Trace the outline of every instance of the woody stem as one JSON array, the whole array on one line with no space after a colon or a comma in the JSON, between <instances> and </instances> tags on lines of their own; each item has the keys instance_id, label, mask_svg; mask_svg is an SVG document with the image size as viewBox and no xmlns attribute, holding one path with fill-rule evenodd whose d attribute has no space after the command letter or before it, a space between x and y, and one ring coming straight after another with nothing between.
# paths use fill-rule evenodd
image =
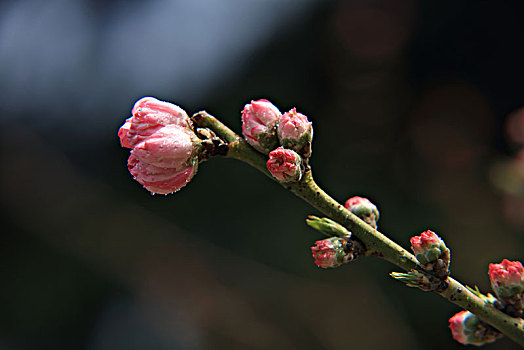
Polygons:
<instances>
[{"instance_id":1,"label":"woody stem","mask_svg":"<svg viewBox=\"0 0 524 350\"><path fill-rule=\"evenodd\" d=\"M414 270L425 271L412 254L372 227L342 206L319 187L313 179L311 170L307 169L300 181L291 183L279 182L282 186L304 200L330 218L347 228L359 240L366 246L366 256L376 256L384 259L407 271ZM524 346L524 321L520 318L514 318L498 310L474 294L457 281L451 278L447 278L447 288L437 293L448 300L471 312L500 331L519 344ZM253 149L250 145L234 132L218 120L206 112L202 111L195 114L192 119L198 126L211 129L215 134L230 145L226 157L237 159L247 163L260 171L271 179L276 180L266 168L267 157Z\"/></svg>"}]
</instances>

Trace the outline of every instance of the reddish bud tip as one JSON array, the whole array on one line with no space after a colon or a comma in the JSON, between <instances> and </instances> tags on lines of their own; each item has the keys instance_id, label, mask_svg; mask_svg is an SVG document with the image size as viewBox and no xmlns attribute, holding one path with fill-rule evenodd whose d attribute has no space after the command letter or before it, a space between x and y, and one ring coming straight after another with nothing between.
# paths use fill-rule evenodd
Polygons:
<instances>
[{"instance_id":1,"label":"reddish bud tip","mask_svg":"<svg viewBox=\"0 0 524 350\"><path fill-rule=\"evenodd\" d=\"M412 250L413 250L415 254L419 254L424 252L424 251L434 247L438 247L441 241L441 239L432 231L429 230L424 232L419 236L415 236L410 239L410 242L412 246Z\"/></svg>"},{"instance_id":2,"label":"reddish bud tip","mask_svg":"<svg viewBox=\"0 0 524 350\"><path fill-rule=\"evenodd\" d=\"M295 152L291 150L280 147L269 153L269 159L267 162L267 168L274 177L278 180L284 182L295 182L299 181L302 175L301 162L301 157Z\"/></svg>"},{"instance_id":3,"label":"reddish bud tip","mask_svg":"<svg viewBox=\"0 0 524 350\"><path fill-rule=\"evenodd\" d=\"M328 239L321 240L316 242L315 246L311 247L312 254L315 260L316 265L322 268L334 268L339 266L343 264L344 260L345 253L343 248L344 244L344 240L340 238L333 237Z\"/></svg>"},{"instance_id":4,"label":"reddish bud tip","mask_svg":"<svg viewBox=\"0 0 524 350\"><path fill-rule=\"evenodd\" d=\"M524 291L524 268L521 262L517 261L510 261L505 259L499 264L489 264L489 275L492 288L495 293L501 298L520 297Z\"/></svg>"},{"instance_id":5,"label":"reddish bud tip","mask_svg":"<svg viewBox=\"0 0 524 350\"><path fill-rule=\"evenodd\" d=\"M306 158L310 156L311 152L311 144L313 133L312 123L308 121L306 116L296 111L295 107L288 112L284 113L278 125L278 135L281 145L286 148L293 149Z\"/></svg>"},{"instance_id":6,"label":"reddish bud tip","mask_svg":"<svg viewBox=\"0 0 524 350\"><path fill-rule=\"evenodd\" d=\"M475 345L480 346L494 341L502 335L499 332L481 322L477 316L468 311L461 311L449 319L449 327L452 333L453 338L458 342L465 345Z\"/></svg>"},{"instance_id":7,"label":"reddish bud tip","mask_svg":"<svg viewBox=\"0 0 524 350\"><path fill-rule=\"evenodd\" d=\"M452 333L453 338L458 342L462 344L469 344L467 335L465 333L465 320L473 315L468 311L461 311L449 319L449 327Z\"/></svg>"},{"instance_id":8,"label":"reddish bud tip","mask_svg":"<svg viewBox=\"0 0 524 350\"><path fill-rule=\"evenodd\" d=\"M431 269L439 269L445 275L448 271L450 259L450 253L443 240L432 231L428 230L417 236L415 236L410 239L411 247L418 261L424 265L435 262L440 259L441 263L436 266L431 266Z\"/></svg>"},{"instance_id":9,"label":"reddish bud tip","mask_svg":"<svg viewBox=\"0 0 524 350\"><path fill-rule=\"evenodd\" d=\"M379 212L376 206L370 201L367 198L356 196L348 199L345 203L345 208L376 229L379 218Z\"/></svg>"},{"instance_id":10,"label":"reddish bud tip","mask_svg":"<svg viewBox=\"0 0 524 350\"><path fill-rule=\"evenodd\" d=\"M187 128L191 128L191 122L187 114L184 110L177 106L168 102L160 101L152 97L144 97L136 102L132 109L132 117L128 118L124 124L119 130L118 134L122 146L128 148L132 148L138 143L143 141L161 128L168 125L178 125Z\"/></svg>"}]
</instances>

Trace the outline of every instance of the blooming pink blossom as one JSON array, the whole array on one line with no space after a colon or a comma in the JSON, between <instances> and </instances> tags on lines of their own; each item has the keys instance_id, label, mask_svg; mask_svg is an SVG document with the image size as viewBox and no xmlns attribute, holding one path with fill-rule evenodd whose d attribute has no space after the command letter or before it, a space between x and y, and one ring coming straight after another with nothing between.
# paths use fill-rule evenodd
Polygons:
<instances>
[{"instance_id":1,"label":"blooming pink blossom","mask_svg":"<svg viewBox=\"0 0 524 350\"><path fill-rule=\"evenodd\" d=\"M345 203L345 207L354 214L376 229L377 227L377 222L379 218L379 212L376 206L370 201L367 198L356 196L348 199Z\"/></svg>"},{"instance_id":2,"label":"blooming pink blossom","mask_svg":"<svg viewBox=\"0 0 524 350\"><path fill-rule=\"evenodd\" d=\"M295 182L299 181L302 175L301 162L301 157L295 152L291 150L285 149L283 147L279 147L269 153L269 159L267 162L267 168L270 172L277 180L285 182Z\"/></svg>"},{"instance_id":3,"label":"blooming pink blossom","mask_svg":"<svg viewBox=\"0 0 524 350\"><path fill-rule=\"evenodd\" d=\"M132 117L128 118L124 124L119 130L118 134L122 146L128 148L132 148L138 143L144 140L161 128L168 125L178 125L182 127L191 128L191 122L187 114L184 110L177 106L168 102L160 101L152 97L144 97L136 102L132 109Z\"/></svg>"},{"instance_id":4,"label":"blooming pink blossom","mask_svg":"<svg viewBox=\"0 0 524 350\"><path fill-rule=\"evenodd\" d=\"M309 157L311 152L311 144L313 132L312 123L308 121L306 116L296 111L296 107L290 110L290 111L283 114L278 125L278 135L281 145L287 148L292 149L300 153L305 157Z\"/></svg>"},{"instance_id":5,"label":"blooming pink blossom","mask_svg":"<svg viewBox=\"0 0 524 350\"><path fill-rule=\"evenodd\" d=\"M281 112L273 104L266 100L262 99L262 100L253 101L249 104L246 104L242 112L242 130L247 142L253 147L259 151L266 154L271 150L275 148L278 143L278 139L276 133L276 128L281 116Z\"/></svg>"},{"instance_id":6,"label":"blooming pink blossom","mask_svg":"<svg viewBox=\"0 0 524 350\"><path fill-rule=\"evenodd\" d=\"M332 268L340 266L343 262L343 259L345 254L343 248L343 240L339 238L332 238L321 240L316 242L315 246L311 247L313 257L314 257L316 265L322 268Z\"/></svg>"},{"instance_id":7,"label":"blooming pink blossom","mask_svg":"<svg viewBox=\"0 0 524 350\"><path fill-rule=\"evenodd\" d=\"M191 129L191 123L185 111L170 103L157 100L151 97L145 97L136 102L132 110L133 117L128 118L118 133L122 147L132 148L128 163L128 169L135 179L151 192L165 194L175 192L189 182L197 171L198 163L198 156L201 150L201 141Z\"/></svg>"},{"instance_id":8,"label":"blooming pink blossom","mask_svg":"<svg viewBox=\"0 0 524 350\"><path fill-rule=\"evenodd\" d=\"M524 268L521 262L517 261L510 261L505 259L499 264L489 264L489 276L493 290L499 297L506 298L514 296L518 296L524 292Z\"/></svg>"}]
</instances>

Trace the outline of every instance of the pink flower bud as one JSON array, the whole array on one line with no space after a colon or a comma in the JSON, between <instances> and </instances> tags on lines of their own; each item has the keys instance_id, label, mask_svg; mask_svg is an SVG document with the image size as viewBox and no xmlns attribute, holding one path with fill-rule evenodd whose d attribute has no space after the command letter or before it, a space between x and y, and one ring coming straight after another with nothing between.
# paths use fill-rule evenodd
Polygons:
<instances>
[{"instance_id":1,"label":"pink flower bud","mask_svg":"<svg viewBox=\"0 0 524 350\"><path fill-rule=\"evenodd\" d=\"M522 294L524 291L524 268L521 262L517 261L510 261L505 259L499 264L489 264L489 275L492 288L499 298L509 298L513 297L522 298Z\"/></svg>"},{"instance_id":2,"label":"pink flower bud","mask_svg":"<svg viewBox=\"0 0 524 350\"><path fill-rule=\"evenodd\" d=\"M308 121L306 116L296 111L295 107L288 112L284 113L278 125L278 135L281 145L286 148L292 149L296 151L306 158L310 156L311 152L311 144L313 133L312 123Z\"/></svg>"},{"instance_id":3,"label":"pink flower bud","mask_svg":"<svg viewBox=\"0 0 524 350\"><path fill-rule=\"evenodd\" d=\"M426 270L441 278L444 278L449 275L450 257L450 252L443 240L432 231L429 230L424 232L419 236L415 236L410 239L411 247L418 261L424 266Z\"/></svg>"},{"instance_id":4,"label":"pink flower bud","mask_svg":"<svg viewBox=\"0 0 524 350\"><path fill-rule=\"evenodd\" d=\"M197 162L193 166L185 167L179 170L172 168L158 167L141 161L132 154L131 155L128 160L128 167L130 172L136 180L152 193L165 194L176 192L187 184L193 177L197 170Z\"/></svg>"},{"instance_id":5,"label":"pink flower bud","mask_svg":"<svg viewBox=\"0 0 524 350\"><path fill-rule=\"evenodd\" d=\"M366 198L356 196L348 199L345 204L346 209L347 209L364 221L370 225L375 229L377 228L377 222L379 219L379 212L376 206Z\"/></svg>"},{"instance_id":6,"label":"pink flower bud","mask_svg":"<svg viewBox=\"0 0 524 350\"><path fill-rule=\"evenodd\" d=\"M468 311L461 311L449 319L449 327L451 330L453 338L458 342L465 345L475 345L480 346L494 341L502 335L490 326L483 324L477 316Z\"/></svg>"},{"instance_id":7,"label":"pink flower bud","mask_svg":"<svg viewBox=\"0 0 524 350\"><path fill-rule=\"evenodd\" d=\"M178 170L184 168L193 163L191 157L197 155L201 141L193 132L186 128L181 127L177 125L169 125L159 129L143 141L135 145L131 152L135 157L141 161L158 167L173 168Z\"/></svg>"},{"instance_id":8,"label":"pink flower bud","mask_svg":"<svg viewBox=\"0 0 524 350\"><path fill-rule=\"evenodd\" d=\"M415 236L410 239L414 253L417 254L423 253L425 251L432 248L439 247L441 243L441 239L432 231L429 230L424 232L419 236Z\"/></svg>"},{"instance_id":9,"label":"pink flower bud","mask_svg":"<svg viewBox=\"0 0 524 350\"><path fill-rule=\"evenodd\" d=\"M424 232L419 236L415 236L410 239L411 247L414 253L422 264L425 264L437 260L441 255L443 250L447 249L442 239L436 235L433 231L428 230Z\"/></svg>"},{"instance_id":10,"label":"pink flower bud","mask_svg":"<svg viewBox=\"0 0 524 350\"><path fill-rule=\"evenodd\" d=\"M132 110L133 117L128 118L118 133L122 146L132 149L128 162L128 169L135 179L151 192L165 194L177 191L190 181L196 172L198 165L198 157L202 149L200 140L191 129L191 121L183 110L173 104L157 100L151 97L145 97L136 102Z\"/></svg>"},{"instance_id":11,"label":"pink flower bud","mask_svg":"<svg viewBox=\"0 0 524 350\"><path fill-rule=\"evenodd\" d=\"M467 311L461 311L450 318L449 323L450 321L449 327L451 330L453 338L458 342L462 344L469 344L468 337L465 333L465 320L470 317L475 316L471 312Z\"/></svg>"},{"instance_id":12,"label":"pink flower bud","mask_svg":"<svg viewBox=\"0 0 524 350\"><path fill-rule=\"evenodd\" d=\"M315 246L311 247L313 257L314 257L316 265L322 268L333 268L337 267L341 265L345 262L344 258L346 254L344 250L344 246L345 240L341 238L337 237L321 240L316 242Z\"/></svg>"},{"instance_id":13,"label":"pink flower bud","mask_svg":"<svg viewBox=\"0 0 524 350\"><path fill-rule=\"evenodd\" d=\"M266 154L271 150L275 148L278 143L278 139L276 133L276 128L280 118L281 118L281 112L270 102L262 99L262 100L253 101L249 104L246 104L242 112L242 130L247 142L260 152Z\"/></svg>"},{"instance_id":14,"label":"pink flower bud","mask_svg":"<svg viewBox=\"0 0 524 350\"><path fill-rule=\"evenodd\" d=\"M267 168L274 177L278 180L284 182L295 182L299 181L302 175L301 162L301 157L295 152L291 150L285 149L283 147L279 147L269 153L269 159L267 162Z\"/></svg>"},{"instance_id":15,"label":"pink flower bud","mask_svg":"<svg viewBox=\"0 0 524 350\"><path fill-rule=\"evenodd\" d=\"M118 135L121 143L121 147L132 148L131 143L130 137L128 136L132 123L132 117L131 117L127 119L126 119L125 123L121 126L118 132Z\"/></svg>"},{"instance_id":16,"label":"pink flower bud","mask_svg":"<svg viewBox=\"0 0 524 350\"><path fill-rule=\"evenodd\" d=\"M159 130L143 141L135 145L128 160L128 167L130 172L136 180L152 193L168 194L177 191L188 183L197 171L198 163L198 152L200 149L200 143L198 138L187 129L176 125L169 125Z\"/></svg>"},{"instance_id":17,"label":"pink flower bud","mask_svg":"<svg viewBox=\"0 0 524 350\"><path fill-rule=\"evenodd\" d=\"M136 102L132 110L132 117L128 118L124 124L119 130L118 134L122 146L128 148L133 148L137 143L141 142L161 128L168 125L178 125L187 128L191 128L191 122L186 112L176 105L166 102L160 101L152 97L144 97Z\"/></svg>"}]
</instances>

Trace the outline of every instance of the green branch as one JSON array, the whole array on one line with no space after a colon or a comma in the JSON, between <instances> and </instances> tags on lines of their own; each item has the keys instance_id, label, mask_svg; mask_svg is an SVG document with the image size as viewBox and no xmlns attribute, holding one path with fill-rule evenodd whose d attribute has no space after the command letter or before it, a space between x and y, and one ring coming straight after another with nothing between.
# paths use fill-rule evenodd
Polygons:
<instances>
[{"instance_id":1,"label":"green branch","mask_svg":"<svg viewBox=\"0 0 524 350\"><path fill-rule=\"evenodd\" d=\"M353 236L360 240L366 246L366 255L380 257L407 271L416 270L425 272L423 268L412 254L373 228L341 205L321 189L314 181L311 170L307 170L301 180L295 183L279 183L285 188L304 200L328 217L339 223L352 232ZM524 346L524 320L512 317L496 309L491 305L474 294L456 280L447 278L448 286L444 291L436 292L451 302L471 312L500 331L519 344ZM267 157L255 150L239 136L218 120L204 111L193 115L194 122L200 127L208 128L223 140L229 143L229 150L225 156L243 161L254 167L272 179L275 180L266 167Z\"/></svg>"},{"instance_id":2,"label":"green branch","mask_svg":"<svg viewBox=\"0 0 524 350\"><path fill-rule=\"evenodd\" d=\"M501 332L520 345L524 347L524 320L521 318L514 318L498 310L492 305L486 301L480 298L459 282L449 277L448 279L449 287L439 294L446 299L455 304L471 312Z\"/></svg>"}]
</instances>

